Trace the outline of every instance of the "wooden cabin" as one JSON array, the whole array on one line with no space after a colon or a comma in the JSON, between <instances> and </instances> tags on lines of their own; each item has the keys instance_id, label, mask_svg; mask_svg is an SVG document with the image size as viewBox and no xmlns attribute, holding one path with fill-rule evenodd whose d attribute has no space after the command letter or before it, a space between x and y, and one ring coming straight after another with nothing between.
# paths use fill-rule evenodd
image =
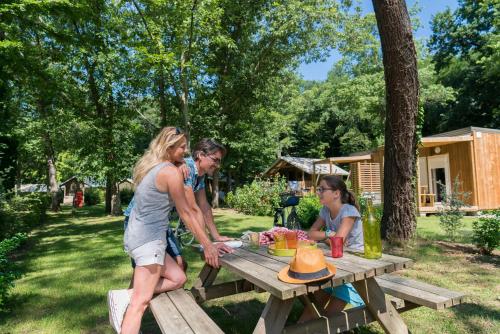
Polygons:
<instances>
[{"instance_id":1,"label":"wooden cabin","mask_svg":"<svg viewBox=\"0 0 500 334\"><path fill-rule=\"evenodd\" d=\"M133 179L129 178L126 178L119 181L118 184L119 191L127 190L134 191L134 184Z\"/></svg>"},{"instance_id":2,"label":"wooden cabin","mask_svg":"<svg viewBox=\"0 0 500 334\"><path fill-rule=\"evenodd\" d=\"M85 182L81 181L75 176L72 177L64 181L59 184L59 188L63 191L64 195L64 198L63 203L68 205L73 203L73 198L77 190L82 190L83 192L86 186Z\"/></svg>"},{"instance_id":3,"label":"wooden cabin","mask_svg":"<svg viewBox=\"0 0 500 334\"><path fill-rule=\"evenodd\" d=\"M284 156L277 159L263 174L264 177L272 177L275 175L279 174L285 177L288 182L288 188L299 193L312 192L318 180L319 176L324 175L334 175L349 176L348 172L334 164L330 163L318 164L314 163L322 159L305 158ZM313 163L315 168L313 170Z\"/></svg>"},{"instance_id":4,"label":"wooden cabin","mask_svg":"<svg viewBox=\"0 0 500 334\"><path fill-rule=\"evenodd\" d=\"M87 188L99 188L104 189L106 184L101 183L89 178L85 178L83 181L76 176L72 176L72 177L59 184L59 188L63 191L64 197L63 204L72 204L75 193L78 190L82 190L85 197L85 192Z\"/></svg>"},{"instance_id":5,"label":"wooden cabin","mask_svg":"<svg viewBox=\"0 0 500 334\"><path fill-rule=\"evenodd\" d=\"M443 190L449 193L452 189L452 184L456 178L461 183L460 191L471 193L467 202L468 206L462 209L467 212L476 212L482 210L495 209L500 208L500 130L474 127L468 127L422 138L419 153L417 169L418 189L418 209L420 214L435 213L442 207L441 203ZM319 161L323 163L327 161L334 163L349 163L353 187L357 193L378 193L383 200L383 170L384 148L381 147L371 152L360 153L347 157L334 157Z\"/></svg>"}]
</instances>

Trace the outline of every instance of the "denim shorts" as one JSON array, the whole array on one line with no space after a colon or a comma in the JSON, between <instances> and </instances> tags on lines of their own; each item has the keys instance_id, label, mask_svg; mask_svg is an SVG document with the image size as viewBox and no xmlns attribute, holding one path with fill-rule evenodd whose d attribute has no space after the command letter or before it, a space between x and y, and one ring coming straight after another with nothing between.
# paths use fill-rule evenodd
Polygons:
<instances>
[{"instance_id":1,"label":"denim shorts","mask_svg":"<svg viewBox=\"0 0 500 334\"><path fill-rule=\"evenodd\" d=\"M166 246L164 241L160 240L153 240L128 252L130 257L134 260L135 264L139 266L143 266L155 264L163 265L164 263Z\"/></svg>"},{"instance_id":2,"label":"denim shorts","mask_svg":"<svg viewBox=\"0 0 500 334\"><path fill-rule=\"evenodd\" d=\"M350 283L345 284L331 288L325 288L324 291L329 294L355 307L361 306L365 305L361 297Z\"/></svg>"}]
</instances>

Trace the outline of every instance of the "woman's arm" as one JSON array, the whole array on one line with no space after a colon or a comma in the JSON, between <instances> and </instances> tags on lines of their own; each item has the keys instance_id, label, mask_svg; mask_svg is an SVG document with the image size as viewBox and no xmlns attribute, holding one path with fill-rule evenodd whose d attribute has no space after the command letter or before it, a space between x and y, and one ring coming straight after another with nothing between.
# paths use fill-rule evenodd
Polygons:
<instances>
[{"instance_id":1,"label":"woman's arm","mask_svg":"<svg viewBox=\"0 0 500 334\"><path fill-rule=\"evenodd\" d=\"M353 227L355 222L355 217L344 217L341 221L339 228L336 234L336 236L345 238L344 239L344 243L346 242L348 234L349 234Z\"/></svg>"},{"instance_id":2,"label":"woman's arm","mask_svg":"<svg viewBox=\"0 0 500 334\"><path fill-rule=\"evenodd\" d=\"M202 223L197 221L196 209L194 211L187 201L184 191L184 187L182 175L178 169L172 166L168 166L161 169L156 178L156 185L158 190L169 193L175 203L176 209L182 220L200 243L203 247L206 262L210 265L217 268L219 267L218 251L210 241L207 235L202 227Z\"/></svg>"},{"instance_id":3,"label":"woman's arm","mask_svg":"<svg viewBox=\"0 0 500 334\"><path fill-rule=\"evenodd\" d=\"M309 239L319 241L326 239L325 232L320 230L324 225L325 227L325 222L323 218L319 217L318 217L316 221L314 222L309 231L308 234Z\"/></svg>"}]
</instances>

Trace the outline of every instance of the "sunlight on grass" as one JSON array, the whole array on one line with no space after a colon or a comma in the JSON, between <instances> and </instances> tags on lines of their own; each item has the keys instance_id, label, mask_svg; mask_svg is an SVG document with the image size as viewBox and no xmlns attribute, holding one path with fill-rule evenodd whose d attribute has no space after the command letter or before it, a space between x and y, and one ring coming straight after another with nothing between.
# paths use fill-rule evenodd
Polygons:
<instances>
[{"instance_id":1,"label":"sunlight on grass","mask_svg":"<svg viewBox=\"0 0 500 334\"><path fill-rule=\"evenodd\" d=\"M131 270L129 259L122 249L123 221L121 217L103 216L103 206L80 209L74 217L68 208L57 214L51 214L49 223L41 229L34 232L32 246L20 255L20 263L24 276L16 282L11 303L11 313L0 315L0 333L113 333L107 319L106 290L128 287ZM458 291L463 291L470 296L469 303L443 311L421 308L402 314L412 333L500 333L500 281L498 256L487 257L472 253L465 253L437 242L444 239L437 217L421 217L418 222L418 237L411 248L389 250L395 254L415 259L415 267L402 272L403 275ZM268 293L249 293L213 300L204 304L203 308L226 333L251 333L265 305ZM250 230L256 231L269 229L272 225L272 218L240 215L231 210L216 210L215 217L220 233L237 238L245 231ZM186 248L184 255L189 264L187 289L191 286L203 264L198 253ZM148 312L143 319L142 333L160 333L152 315ZM468 217L461 241L469 243L472 219ZM361 333L384 333L378 325L372 325L357 331ZM297 320L302 308L297 301L289 321ZM217 281L235 278L222 269Z\"/></svg>"}]
</instances>

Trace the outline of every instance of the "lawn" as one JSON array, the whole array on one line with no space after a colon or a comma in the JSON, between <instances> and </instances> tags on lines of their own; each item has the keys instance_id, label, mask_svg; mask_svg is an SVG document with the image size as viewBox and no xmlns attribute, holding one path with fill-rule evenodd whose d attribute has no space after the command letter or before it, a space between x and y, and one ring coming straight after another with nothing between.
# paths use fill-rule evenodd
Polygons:
<instances>
[{"instance_id":1,"label":"lawn","mask_svg":"<svg viewBox=\"0 0 500 334\"><path fill-rule=\"evenodd\" d=\"M11 312L0 315L0 333L113 333L107 319L106 291L113 288L125 288L128 284L131 271L128 258L122 249L122 218L104 216L102 206L81 209L75 215L66 207L61 213L51 214L47 226L33 233L31 241L17 257L24 275L16 282L11 303ZM425 217L418 220L418 238L406 250L392 249L385 251L415 259L414 268L401 272L406 276L470 294L470 302L444 311L438 311L422 308L403 313L403 317L413 333L500 333L500 275L498 250L495 256L481 256L473 252L470 242L472 218L466 218L466 226L460 237L461 244L445 241L435 217ZM228 297L208 302L202 306L221 328L228 333L251 333L267 298L266 294L247 293L239 296ZM240 215L230 210L218 210L215 216L220 231L224 234L237 237L246 230L261 230L270 228L273 220L269 217L256 217ZM184 254L189 263L187 288L191 285L202 265L198 255L188 249ZM160 333L152 316L148 312L143 323L142 333ZM383 333L379 326L374 325L358 331L365 333ZM298 302L292 315L292 320L299 315L300 308ZM228 279L230 274L222 272L221 279Z\"/></svg>"}]
</instances>

